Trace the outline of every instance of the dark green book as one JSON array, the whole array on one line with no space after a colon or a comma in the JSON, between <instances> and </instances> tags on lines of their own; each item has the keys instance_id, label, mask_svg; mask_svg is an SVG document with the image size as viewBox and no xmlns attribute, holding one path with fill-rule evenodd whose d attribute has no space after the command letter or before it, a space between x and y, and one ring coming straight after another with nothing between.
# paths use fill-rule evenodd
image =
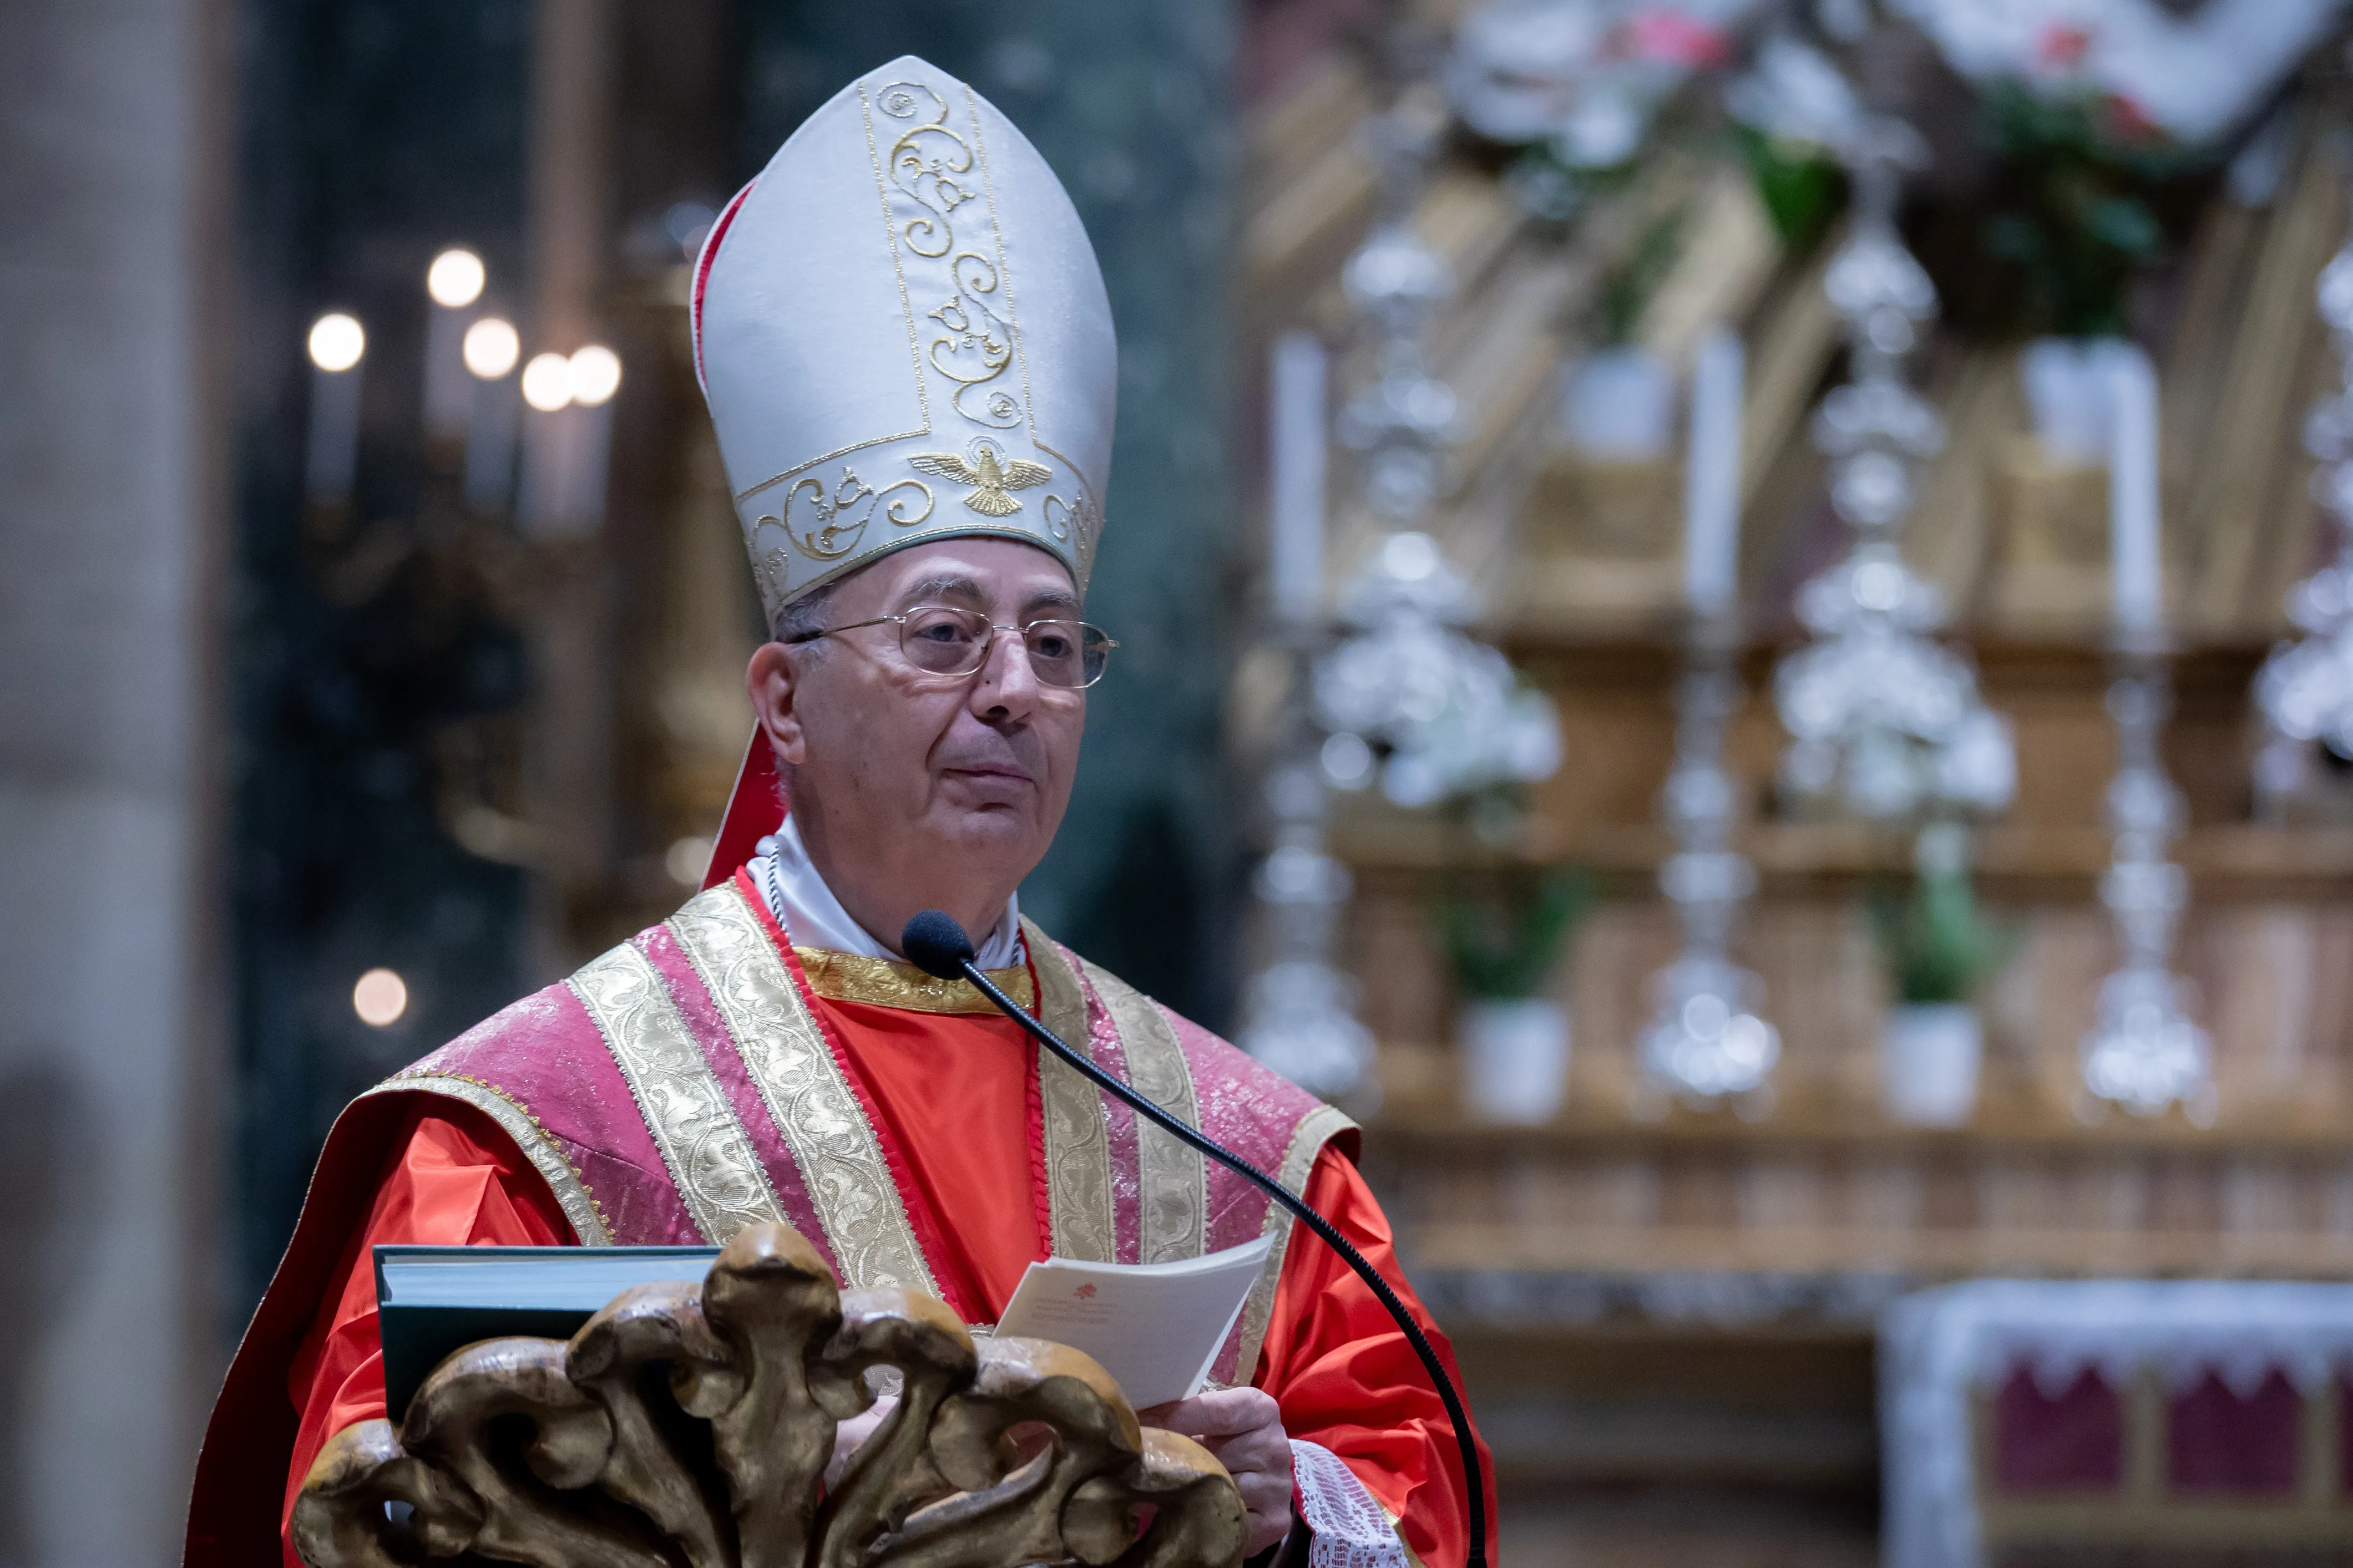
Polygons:
<instances>
[{"instance_id":1,"label":"dark green book","mask_svg":"<svg viewBox=\"0 0 2353 1568\"><path fill-rule=\"evenodd\" d=\"M539 1336L565 1341L622 1290L643 1283L702 1280L718 1254L717 1248L684 1247L462 1247L379 1245L373 1248L387 1405L390 1418L397 1424L417 1390L438 1364L454 1351L481 1340L512 1336Z\"/></svg>"}]
</instances>

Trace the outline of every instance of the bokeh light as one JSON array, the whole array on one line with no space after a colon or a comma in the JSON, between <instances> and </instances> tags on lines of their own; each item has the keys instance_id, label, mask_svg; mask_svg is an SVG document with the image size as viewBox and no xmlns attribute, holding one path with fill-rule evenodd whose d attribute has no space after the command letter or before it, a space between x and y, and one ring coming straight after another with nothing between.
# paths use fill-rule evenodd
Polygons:
<instances>
[{"instance_id":1,"label":"bokeh light","mask_svg":"<svg viewBox=\"0 0 2353 1568\"><path fill-rule=\"evenodd\" d=\"M617 355L610 349L599 344L589 344L576 351L569 359L572 399L586 406L597 406L608 401L617 392L621 380L622 367Z\"/></svg>"},{"instance_id":2,"label":"bokeh light","mask_svg":"<svg viewBox=\"0 0 2353 1568\"><path fill-rule=\"evenodd\" d=\"M363 1022L376 1027L386 1027L396 1022L405 1015L408 1002L408 990L402 977L390 968L377 967L367 971L355 983L352 994L353 1011Z\"/></svg>"},{"instance_id":3,"label":"bokeh light","mask_svg":"<svg viewBox=\"0 0 2353 1568\"><path fill-rule=\"evenodd\" d=\"M452 247L437 254L427 270L427 285L429 296L438 305L454 310L473 304L480 296L486 284L486 268L480 258L469 248Z\"/></svg>"},{"instance_id":4,"label":"bokeh light","mask_svg":"<svg viewBox=\"0 0 2353 1568\"><path fill-rule=\"evenodd\" d=\"M485 381L500 379L512 371L520 356L520 336L512 323L499 317L484 317L470 324L462 341L462 353L468 370L475 376Z\"/></svg>"},{"instance_id":5,"label":"bokeh light","mask_svg":"<svg viewBox=\"0 0 2353 1568\"><path fill-rule=\"evenodd\" d=\"M361 361L365 350L365 333L360 322L349 313L335 311L320 316L311 328L307 344L310 358L318 368L332 373L348 372Z\"/></svg>"},{"instance_id":6,"label":"bokeh light","mask_svg":"<svg viewBox=\"0 0 2353 1568\"><path fill-rule=\"evenodd\" d=\"M565 356L553 353L544 353L533 358L523 369L522 385L524 400L534 409L543 412L554 412L566 406L573 399L575 393L573 365Z\"/></svg>"}]
</instances>

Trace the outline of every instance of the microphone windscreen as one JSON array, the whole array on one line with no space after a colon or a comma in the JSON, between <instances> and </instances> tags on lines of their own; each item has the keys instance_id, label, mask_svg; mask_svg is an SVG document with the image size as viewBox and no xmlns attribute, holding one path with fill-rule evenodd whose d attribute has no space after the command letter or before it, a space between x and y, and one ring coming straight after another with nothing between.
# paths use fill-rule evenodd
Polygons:
<instances>
[{"instance_id":1,"label":"microphone windscreen","mask_svg":"<svg viewBox=\"0 0 2353 1568\"><path fill-rule=\"evenodd\" d=\"M944 911L930 909L914 915L902 929L902 951L908 961L933 976L946 979L962 977L961 963L974 958L975 951L967 934L958 922Z\"/></svg>"}]
</instances>

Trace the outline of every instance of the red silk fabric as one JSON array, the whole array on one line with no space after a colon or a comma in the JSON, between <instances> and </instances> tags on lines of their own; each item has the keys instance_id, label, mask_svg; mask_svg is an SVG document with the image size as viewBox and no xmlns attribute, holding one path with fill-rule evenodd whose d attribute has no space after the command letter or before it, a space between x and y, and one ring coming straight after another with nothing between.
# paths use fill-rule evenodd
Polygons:
<instances>
[{"instance_id":1,"label":"red silk fabric","mask_svg":"<svg viewBox=\"0 0 2353 1568\"><path fill-rule=\"evenodd\" d=\"M942 1289L998 1315L1028 1264L1044 1254L1037 1202L1039 1141L1034 1096L1035 1057L1008 1021L821 1000L818 1005L875 1111L878 1131L905 1171L904 1194ZM1288 1432L1331 1448L1402 1523L1405 1538L1430 1568L1464 1562L1463 1482L1451 1425L1407 1342L1376 1300L1336 1257L1299 1226L1293 1230L1254 1383L1277 1397ZM327 1436L352 1422L385 1413L369 1248L379 1242L532 1245L570 1242L571 1231L543 1182L492 1123L447 1101L421 1101L376 1181L374 1201L345 1245L289 1372L286 1394L301 1418L281 1490L280 1540L299 1483ZM1351 1162L1328 1146L1316 1160L1303 1195L1352 1239L1407 1301L1451 1368L1451 1353L1397 1268L1388 1222Z\"/></svg>"},{"instance_id":2,"label":"red silk fabric","mask_svg":"<svg viewBox=\"0 0 2353 1568\"><path fill-rule=\"evenodd\" d=\"M280 1521L285 1568L302 1568L284 1533L301 1479L328 1437L353 1423L385 1415L386 1407L371 1251L375 1243L420 1242L445 1245L559 1246L575 1242L573 1230L535 1172L493 1123L454 1102L446 1110L412 1109L406 1145L381 1181L364 1226L345 1247L338 1268L340 1287L324 1300L288 1372L287 1394L301 1415Z\"/></svg>"},{"instance_id":3,"label":"red silk fabric","mask_svg":"<svg viewBox=\"0 0 2353 1568\"><path fill-rule=\"evenodd\" d=\"M945 1016L821 998L818 1005L867 1092L886 1146L894 1144L908 1174L902 1200L927 1209L937 1243L923 1249L945 1297L978 1307L971 1321L996 1321L1029 1263L1046 1255L1032 1190L1037 1130L1029 1089L1037 1055L1018 1025L999 1016Z\"/></svg>"}]
</instances>

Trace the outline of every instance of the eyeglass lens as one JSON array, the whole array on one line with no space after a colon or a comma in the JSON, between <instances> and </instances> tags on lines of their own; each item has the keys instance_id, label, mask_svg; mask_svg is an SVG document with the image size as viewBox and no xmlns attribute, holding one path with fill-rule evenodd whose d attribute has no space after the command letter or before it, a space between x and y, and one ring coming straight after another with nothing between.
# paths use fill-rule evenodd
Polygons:
<instances>
[{"instance_id":1,"label":"eyeglass lens","mask_svg":"<svg viewBox=\"0 0 2353 1568\"><path fill-rule=\"evenodd\" d=\"M995 630L987 616L977 612L944 606L924 606L910 612L901 620L902 647L910 663L927 672L947 675L969 674L979 668L986 657ZM1087 622L1039 619L1020 628L1033 673L1043 684L1081 689L1100 679L1106 667L1113 639Z\"/></svg>"}]
</instances>

